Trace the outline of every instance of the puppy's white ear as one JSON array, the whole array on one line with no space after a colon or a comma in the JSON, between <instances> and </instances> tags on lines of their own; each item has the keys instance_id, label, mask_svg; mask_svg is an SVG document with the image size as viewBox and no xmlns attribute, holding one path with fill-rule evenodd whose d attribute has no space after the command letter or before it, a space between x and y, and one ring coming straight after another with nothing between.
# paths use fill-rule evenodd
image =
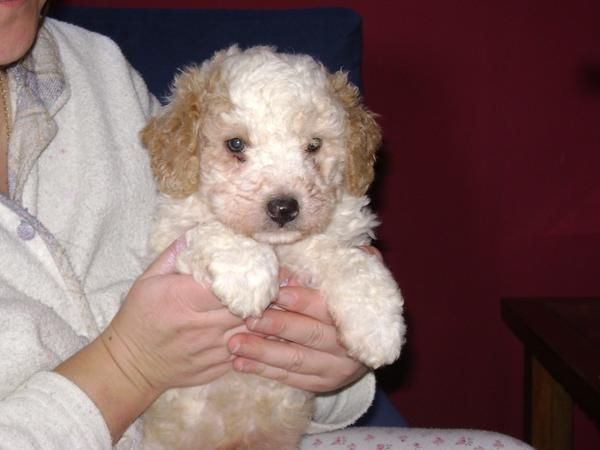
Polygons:
<instances>
[{"instance_id":1,"label":"puppy's white ear","mask_svg":"<svg viewBox=\"0 0 600 450\"><path fill-rule=\"evenodd\" d=\"M346 137L346 147L348 151L345 172L345 188L351 195L360 196L365 194L374 177L374 170L375 154L381 143L381 131L375 119L375 115L362 104L358 88L349 82L345 72L339 71L330 76L330 83L334 92L347 112L348 126Z\"/></svg>"},{"instance_id":2,"label":"puppy's white ear","mask_svg":"<svg viewBox=\"0 0 600 450\"><path fill-rule=\"evenodd\" d=\"M203 94L206 89L204 79L198 67L190 67L183 71L175 78L172 88L170 102L156 117L152 118L140 134L141 140L150 153L151 167L158 184L159 190L173 197L180 198L188 196L197 190L199 173L198 142L198 136L202 118L202 102Z\"/></svg>"}]
</instances>

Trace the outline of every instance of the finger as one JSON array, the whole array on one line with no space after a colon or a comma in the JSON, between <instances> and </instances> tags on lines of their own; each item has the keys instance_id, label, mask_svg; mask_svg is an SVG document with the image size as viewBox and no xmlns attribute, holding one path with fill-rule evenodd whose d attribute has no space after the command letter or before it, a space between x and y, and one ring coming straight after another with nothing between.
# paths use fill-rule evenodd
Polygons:
<instances>
[{"instance_id":1,"label":"finger","mask_svg":"<svg viewBox=\"0 0 600 450\"><path fill-rule=\"evenodd\" d=\"M194 328L200 334L198 339L203 339L202 333L205 334L204 339L208 338L207 329L220 334L221 337L227 338L238 332L247 332L247 328L244 319L234 315L226 308L220 304L218 300L208 302L202 300L199 305L193 305L194 311L199 313L190 316L189 326Z\"/></svg>"},{"instance_id":2,"label":"finger","mask_svg":"<svg viewBox=\"0 0 600 450\"><path fill-rule=\"evenodd\" d=\"M226 328L222 336L222 343L225 344L234 336L241 333L248 333L248 330L243 320L235 316L233 317L238 320L231 321L231 323L227 323Z\"/></svg>"},{"instance_id":3,"label":"finger","mask_svg":"<svg viewBox=\"0 0 600 450\"><path fill-rule=\"evenodd\" d=\"M286 267L281 267L279 273L280 287L291 286L300 286L301 284L297 276Z\"/></svg>"},{"instance_id":4,"label":"finger","mask_svg":"<svg viewBox=\"0 0 600 450\"><path fill-rule=\"evenodd\" d=\"M182 236L170 244L153 262L145 271L141 278L148 278L153 276L169 274L176 272L176 263L177 255L187 246L185 238Z\"/></svg>"},{"instance_id":5,"label":"finger","mask_svg":"<svg viewBox=\"0 0 600 450\"><path fill-rule=\"evenodd\" d=\"M232 366L234 370L241 372L255 374L265 378L273 379L293 387L317 393L330 392L341 388L348 385L363 376L370 370L365 366L361 366L347 365L337 377L322 376L317 374L304 374L295 372L291 372L283 368L269 365L262 362L242 357L239 357L233 360Z\"/></svg>"},{"instance_id":6,"label":"finger","mask_svg":"<svg viewBox=\"0 0 600 450\"><path fill-rule=\"evenodd\" d=\"M324 300L316 289L294 286L288 286L280 289L279 295L274 304L285 310L308 316L327 324L332 324L334 323L328 311Z\"/></svg>"},{"instance_id":7,"label":"finger","mask_svg":"<svg viewBox=\"0 0 600 450\"><path fill-rule=\"evenodd\" d=\"M205 348L202 347L197 349L194 353L190 353L190 357L189 361L191 361L190 370L195 371L199 368L207 368L221 364L233 360L235 356L231 352L227 346L222 344L220 345L216 345Z\"/></svg>"},{"instance_id":8,"label":"finger","mask_svg":"<svg viewBox=\"0 0 600 450\"><path fill-rule=\"evenodd\" d=\"M266 339L249 334L240 334L233 337L228 343L228 348L232 354L263 363L267 365L280 368L290 372L308 375L322 375L323 368L329 368L336 363L336 357L330 354L316 351L310 348L292 343Z\"/></svg>"},{"instance_id":9,"label":"finger","mask_svg":"<svg viewBox=\"0 0 600 450\"><path fill-rule=\"evenodd\" d=\"M383 257L380 251L376 248L372 246L368 245L358 246L358 248L367 253L377 257L380 261L383 261Z\"/></svg>"},{"instance_id":10,"label":"finger","mask_svg":"<svg viewBox=\"0 0 600 450\"><path fill-rule=\"evenodd\" d=\"M282 368L270 366L261 362L244 358L236 358L232 365L233 369L239 372L250 373L266 378L277 381L292 387L313 392L325 392L330 390L330 388L323 378L317 375L309 375L290 372Z\"/></svg>"},{"instance_id":11,"label":"finger","mask_svg":"<svg viewBox=\"0 0 600 450\"><path fill-rule=\"evenodd\" d=\"M279 311L270 309L265 312L261 318L252 318L247 320L246 323L251 331L261 333L265 335L274 336L305 346L321 351L333 353L340 353L343 349L339 343L335 327L331 325L307 316L286 311Z\"/></svg>"}]
</instances>

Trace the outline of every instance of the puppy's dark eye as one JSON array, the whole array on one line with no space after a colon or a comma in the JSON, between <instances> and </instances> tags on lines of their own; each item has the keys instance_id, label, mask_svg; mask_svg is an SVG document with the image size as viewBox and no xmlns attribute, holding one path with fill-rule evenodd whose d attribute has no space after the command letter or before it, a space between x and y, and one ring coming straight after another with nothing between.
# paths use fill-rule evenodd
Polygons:
<instances>
[{"instance_id":1,"label":"puppy's dark eye","mask_svg":"<svg viewBox=\"0 0 600 450\"><path fill-rule=\"evenodd\" d=\"M241 139L236 137L225 141L225 143L227 147L231 152L235 153L239 153L243 151L245 147L245 142Z\"/></svg>"},{"instance_id":2,"label":"puppy's dark eye","mask_svg":"<svg viewBox=\"0 0 600 450\"><path fill-rule=\"evenodd\" d=\"M322 142L321 138L313 137L307 146L306 151L309 153L314 153L318 151L321 148Z\"/></svg>"}]
</instances>

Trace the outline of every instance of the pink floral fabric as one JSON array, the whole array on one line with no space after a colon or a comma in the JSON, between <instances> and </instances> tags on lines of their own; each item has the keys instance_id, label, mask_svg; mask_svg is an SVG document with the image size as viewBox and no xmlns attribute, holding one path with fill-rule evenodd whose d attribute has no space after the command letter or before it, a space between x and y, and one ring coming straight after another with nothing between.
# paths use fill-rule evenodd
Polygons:
<instances>
[{"instance_id":1,"label":"pink floral fabric","mask_svg":"<svg viewBox=\"0 0 600 450\"><path fill-rule=\"evenodd\" d=\"M351 427L346 429L314 435L309 435L304 438L301 445L301 450L322 450L326 449L343 450L473 450L534 450L530 446L512 437L497 433L477 430L457 429L439 429Z\"/></svg>"}]
</instances>

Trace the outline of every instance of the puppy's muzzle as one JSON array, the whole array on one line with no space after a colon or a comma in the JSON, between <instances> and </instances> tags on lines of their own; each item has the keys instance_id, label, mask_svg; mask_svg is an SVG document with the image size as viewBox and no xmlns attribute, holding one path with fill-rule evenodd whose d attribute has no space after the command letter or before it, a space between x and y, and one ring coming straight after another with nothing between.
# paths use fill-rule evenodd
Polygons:
<instances>
[{"instance_id":1,"label":"puppy's muzzle","mask_svg":"<svg viewBox=\"0 0 600 450\"><path fill-rule=\"evenodd\" d=\"M266 206L266 211L271 220L277 223L281 227L295 219L299 213L299 205L296 199L292 197L284 196L286 197L278 197L269 201Z\"/></svg>"}]
</instances>

